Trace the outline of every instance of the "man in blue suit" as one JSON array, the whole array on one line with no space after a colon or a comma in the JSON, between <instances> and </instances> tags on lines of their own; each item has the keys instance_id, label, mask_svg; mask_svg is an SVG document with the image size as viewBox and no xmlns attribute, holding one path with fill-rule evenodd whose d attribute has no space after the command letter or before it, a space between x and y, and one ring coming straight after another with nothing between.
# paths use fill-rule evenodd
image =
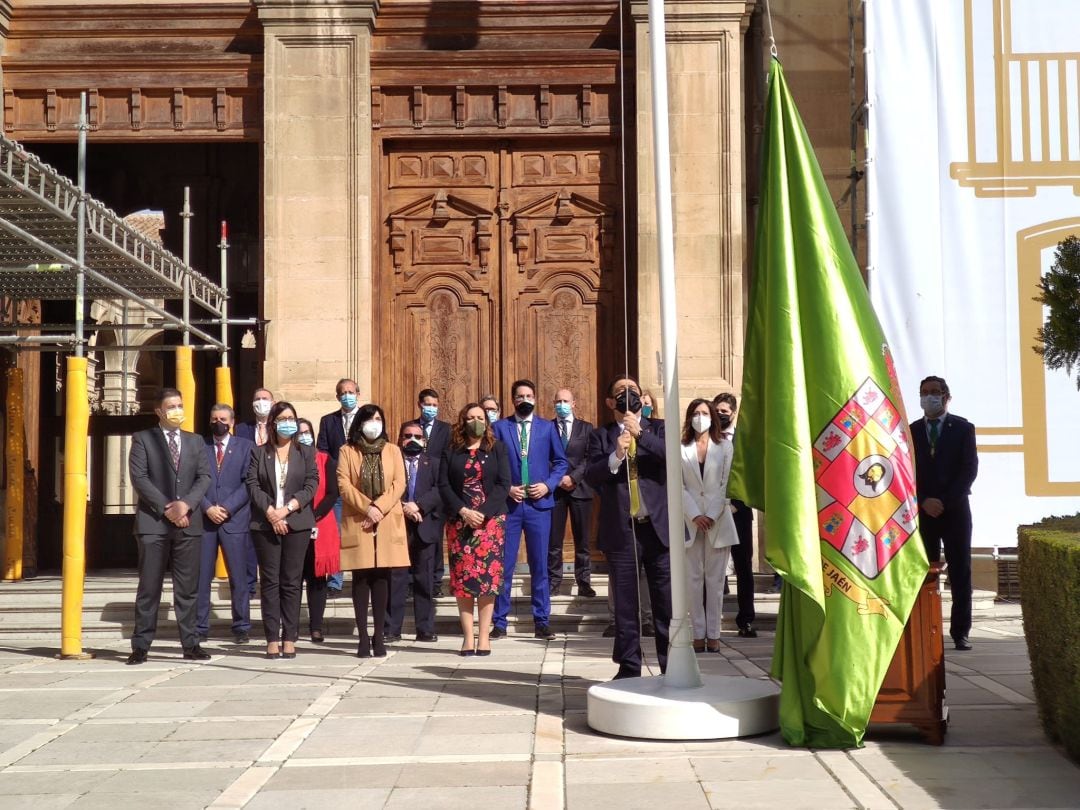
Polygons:
<instances>
[{"instance_id":1,"label":"man in blue suit","mask_svg":"<svg viewBox=\"0 0 1080 810\"><path fill-rule=\"evenodd\" d=\"M229 435L235 420L235 413L229 405L219 403L213 406L210 413L211 438L207 439L205 451L210 464L211 480L209 488L200 503L204 518L200 563L200 575L197 602L196 630L203 640L208 636L212 581L214 576L218 547L222 550L228 571L232 606L232 630L236 644L246 644L249 640L250 627L250 596L246 575L250 538L250 501L245 479L254 444L250 439Z\"/></svg>"},{"instance_id":2,"label":"man in blue suit","mask_svg":"<svg viewBox=\"0 0 1080 810\"><path fill-rule=\"evenodd\" d=\"M497 597L491 639L505 636L511 601L512 577L516 565L521 534L524 529L530 575L535 637L547 640L556 638L549 627L550 597L548 574L548 553L552 510L554 506L553 492L569 469L562 442L552 422L535 416L536 386L530 379L514 381L511 390L514 415L495 422L494 434L510 451L511 483L506 522L503 587Z\"/></svg>"},{"instance_id":3,"label":"man in blue suit","mask_svg":"<svg viewBox=\"0 0 1080 810\"><path fill-rule=\"evenodd\" d=\"M612 660L620 666L616 678L640 677L642 665L641 637L639 624L638 561L644 565L653 612L656 649L661 673L666 671L671 605L670 541L667 522L666 457L664 424L641 416L640 386L633 379L621 377L610 384L605 402L613 412L614 421L593 431L587 448L585 478L600 497L598 546L608 560L609 582L614 604L615 634Z\"/></svg>"},{"instance_id":4,"label":"man in blue suit","mask_svg":"<svg viewBox=\"0 0 1080 810\"><path fill-rule=\"evenodd\" d=\"M966 651L972 649L968 636L972 624L971 609L972 591L971 562L972 519L969 500L970 490L978 471L975 429L970 422L946 411L951 394L944 378L929 376L920 383L920 403L925 416L910 425L915 454L917 495L920 507L919 521L920 531L930 561L939 561L943 543L952 597L950 634L957 650Z\"/></svg>"}]
</instances>

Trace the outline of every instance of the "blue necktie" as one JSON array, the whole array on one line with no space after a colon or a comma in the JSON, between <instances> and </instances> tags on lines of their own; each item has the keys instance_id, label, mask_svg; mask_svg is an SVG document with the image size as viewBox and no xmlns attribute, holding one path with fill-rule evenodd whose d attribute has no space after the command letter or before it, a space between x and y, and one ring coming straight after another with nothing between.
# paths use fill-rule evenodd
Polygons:
<instances>
[{"instance_id":1,"label":"blue necktie","mask_svg":"<svg viewBox=\"0 0 1080 810\"><path fill-rule=\"evenodd\" d=\"M414 499L415 488L417 469L417 460L414 458L409 460L408 484L407 491L407 501L411 503Z\"/></svg>"}]
</instances>

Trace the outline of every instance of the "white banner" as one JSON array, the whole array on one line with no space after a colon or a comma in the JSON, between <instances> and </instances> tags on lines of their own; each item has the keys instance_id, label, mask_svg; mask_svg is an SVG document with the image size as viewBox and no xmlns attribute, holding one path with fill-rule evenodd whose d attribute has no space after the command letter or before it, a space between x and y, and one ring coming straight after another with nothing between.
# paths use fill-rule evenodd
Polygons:
<instances>
[{"instance_id":1,"label":"white banner","mask_svg":"<svg viewBox=\"0 0 1080 810\"><path fill-rule=\"evenodd\" d=\"M1041 274L1052 265L1056 245L1069 234L1080 235L1080 36L1075 0L867 0L867 75L870 101L868 188L871 295L893 350L909 418L917 418L920 379L935 374L948 380L953 399L949 410L976 423L981 467L972 498L975 546L1016 545L1016 526L1050 515L1080 512L1080 393L1068 373L1047 371L1033 349L1044 312L1034 299Z\"/></svg>"}]
</instances>

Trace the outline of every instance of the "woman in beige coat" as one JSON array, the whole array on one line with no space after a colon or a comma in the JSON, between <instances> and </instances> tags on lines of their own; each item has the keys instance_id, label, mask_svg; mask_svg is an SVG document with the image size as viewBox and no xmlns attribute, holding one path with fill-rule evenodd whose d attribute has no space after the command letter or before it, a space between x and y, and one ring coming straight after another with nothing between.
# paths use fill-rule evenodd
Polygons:
<instances>
[{"instance_id":1,"label":"woman in beige coat","mask_svg":"<svg viewBox=\"0 0 1080 810\"><path fill-rule=\"evenodd\" d=\"M392 569L409 566L407 536L401 498L406 486L404 463L399 447L388 440L383 411L378 405L368 404L361 407L353 420L346 445L341 448L337 476L342 502L340 569L352 571L352 596L359 637L357 657L386 656L383 635ZM367 625L367 608L370 593L374 628L369 638Z\"/></svg>"}]
</instances>

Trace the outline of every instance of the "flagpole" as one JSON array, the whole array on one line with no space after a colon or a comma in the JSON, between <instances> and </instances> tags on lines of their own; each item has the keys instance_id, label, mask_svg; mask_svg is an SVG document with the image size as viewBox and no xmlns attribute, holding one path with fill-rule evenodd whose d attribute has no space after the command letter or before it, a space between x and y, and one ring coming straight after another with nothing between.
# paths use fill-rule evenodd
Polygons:
<instances>
[{"instance_id":1,"label":"flagpole","mask_svg":"<svg viewBox=\"0 0 1080 810\"><path fill-rule=\"evenodd\" d=\"M592 686L587 693L587 724L599 732L625 737L675 740L728 738L769 732L777 727L779 689L769 680L713 675L702 678L691 643L687 594L682 494L680 409L677 362L677 322L672 217L665 22L663 0L649 0L648 9L653 123L663 365L666 414L675 421L667 426L665 444L672 611L667 667L664 676L626 678Z\"/></svg>"},{"instance_id":2,"label":"flagpole","mask_svg":"<svg viewBox=\"0 0 1080 810\"><path fill-rule=\"evenodd\" d=\"M672 610L672 619L666 676L666 685L684 688L701 687L702 681L695 653L692 648L687 597L686 554L684 542L684 516L682 496L680 401L678 377L678 346L670 155L665 13L662 0L649 0L649 26L656 205L657 239L659 259L660 303L666 429L665 443Z\"/></svg>"}]
</instances>

